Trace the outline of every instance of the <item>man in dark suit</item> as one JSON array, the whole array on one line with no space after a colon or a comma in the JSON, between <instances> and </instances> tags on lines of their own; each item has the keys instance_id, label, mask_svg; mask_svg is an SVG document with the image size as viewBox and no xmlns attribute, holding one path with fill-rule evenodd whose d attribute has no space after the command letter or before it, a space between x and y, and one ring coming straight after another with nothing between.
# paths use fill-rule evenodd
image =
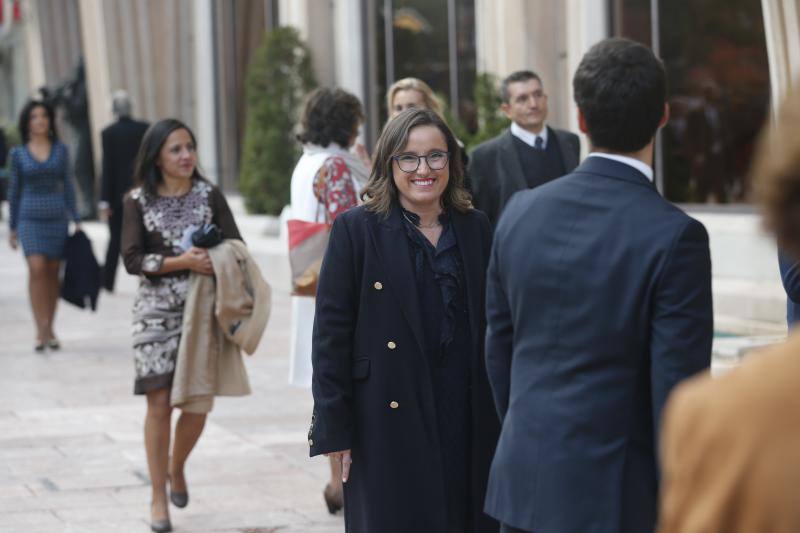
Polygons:
<instances>
[{"instance_id":1,"label":"man in dark suit","mask_svg":"<svg viewBox=\"0 0 800 533\"><path fill-rule=\"evenodd\" d=\"M544 91L540 77L532 71L519 71L513 73L503 80L501 87L502 109L512 122L510 128L497 137L483 143L474 149L470 157L468 173L473 194L473 201L476 208L483 211L494 226L511 195L517 191L538 186L572 171L577 166L580 154L580 142L575 134L546 126L548 96Z\"/></svg>"},{"instance_id":2,"label":"man in dark suit","mask_svg":"<svg viewBox=\"0 0 800 533\"><path fill-rule=\"evenodd\" d=\"M710 256L706 228L660 196L653 184L652 156L655 132L668 121L664 65L646 47L625 39L609 39L594 46L583 58L573 82L581 130L589 136L592 152L574 172L530 191L519 192L510 201L497 225L488 273L486 355L488 374L503 427L490 474L485 511L502 522L506 532L565 533L641 533L653 530L656 522L658 479L656 445L662 408L672 387L681 380L709 367L713 332Z\"/></svg>"},{"instance_id":3,"label":"man in dark suit","mask_svg":"<svg viewBox=\"0 0 800 533\"><path fill-rule=\"evenodd\" d=\"M116 273L120 251L122 220L122 200L125 193L132 185L134 162L142 139L149 124L131 119L131 108L128 96L124 91L116 91L112 98L112 110L119 120L102 130L102 146L103 152L101 201L98 207L102 216L108 220L110 236L103 272L103 287L110 292L114 289Z\"/></svg>"}]
</instances>

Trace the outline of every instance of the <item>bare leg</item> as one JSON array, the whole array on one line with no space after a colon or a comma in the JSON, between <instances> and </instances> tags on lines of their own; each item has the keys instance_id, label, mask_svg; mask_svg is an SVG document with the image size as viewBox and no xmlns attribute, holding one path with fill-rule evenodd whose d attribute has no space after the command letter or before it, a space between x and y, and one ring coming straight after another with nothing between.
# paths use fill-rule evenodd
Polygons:
<instances>
[{"instance_id":1,"label":"bare leg","mask_svg":"<svg viewBox=\"0 0 800 533\"><path fill-rule=\"evenodd\" d=\"M147 393L147 411L144 429L145 445L149 471L152 486L151 519L155 521L168 518L168 512L166 486L171 426L171 407L169 403L169 389L161 389Z\"/></svg>"},{"instance_id":2,"label":"bare leg","mask_svg":"<svg viewBox=\"0 0 800 533\"><path fill-rule=\"evenodd\" d=\"M206 420L206 414L182 412L177 422L170 467L169 466L172 490L179 493L187 491L184 473L185 463L203 431Z\"/></svg>"},{"instance_id":3,"label":"bare leg","mask_svg":"<svg viewBox=\"0 0 800 533\"><path fill-rule=\"evenodd\" d=\"M47 324L48 310L48 302L49 288L47 278L47 266L45 256L37 254L26 257L29 272L28 285L30 302L35 322L37 333L37 341L42 342L46 341L49 327Z\"/></svg>"},{"instance_id":4,"label":"bare leg","mask_svg":"<svg viewBox=\"0 0 800 533\"><path fill-rule=\"evenodd\" d=\"M54 319L60 291L59 276L60 261L49 259L46 262L46 273L49 292L48 291L47 323L46 340L52 340L56 338L54 332Z\"/></svg>"},{"instance_id":5,"label":"bare leg","mask_svg":"<svg viewBox=\"0 0 800 533\"><path fill-rule=\"evenodd\" d=\"M342 480L342 472L341 463L332 456L329 457L331 472L331 479L329 483L334 494L341 500L343 491Z\"/></svg>"}]
</instances>

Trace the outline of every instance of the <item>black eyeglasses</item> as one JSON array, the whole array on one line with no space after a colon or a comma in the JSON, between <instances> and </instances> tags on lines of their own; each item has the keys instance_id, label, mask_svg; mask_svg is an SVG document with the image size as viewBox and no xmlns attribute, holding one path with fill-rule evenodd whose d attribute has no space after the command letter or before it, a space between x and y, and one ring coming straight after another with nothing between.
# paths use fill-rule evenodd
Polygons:
<instances>
[{"instance_id":1,"label":"black eyeglasses","mask_svg":"<svg viewBox=\"0 0 800 533\"><path fill-rule=\"evenodd\" d=\"M423 156L418 156L414 154L403 154L392 156L401 170L408 173L415 172L419 167L421 160L424 158L429 169L434 170L441 170L447 165L449 157L449 152L433 151Z\"/></svg>"}]
</instances>

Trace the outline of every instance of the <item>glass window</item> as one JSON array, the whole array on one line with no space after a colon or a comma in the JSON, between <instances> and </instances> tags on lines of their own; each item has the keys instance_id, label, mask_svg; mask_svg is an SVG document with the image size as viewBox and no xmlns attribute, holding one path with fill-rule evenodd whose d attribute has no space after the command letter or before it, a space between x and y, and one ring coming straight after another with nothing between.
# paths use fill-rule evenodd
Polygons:
<instances>
[{"instance_id":1,"label":"glass window","mask_svg":"<svg viewBox=\"0 0 800 533\"><path fill-rule=\"evenodd\" d=\"M396 80L406 77L416 77L428 83L431 87L456 116L469 125L474 123L473 91L476 72L476 54L474 8L474 0L384 0L375 11L374 25L375 63L370 67L374 69L372 92L383 122L387 114L385 99L386 88ZM391 13L392 20L387 24L385 15ZM452 109L453 95L457 97L456 107ZM455 33L451 42L451 27ZM451 46L456 53L451 57Z\"/></svg>"},{"instance_id":2,"label":"glass window","mask_svg":"<svg viewBox=\"0 0 800 533\"><path fill-rule=\"evenodd\" d=\"M674 202L697 203L740 203L749 201L749 189L746 178L756 138L767 116L769 103L769 72L760 0L670 0L660 2L658 17L660 54L667 68L669 84L670 121L662 136L664 189L666 197ZM615 0L612 7L616 34L647 42L650 32L650 0Z\"/></svg>"}]
</instances>

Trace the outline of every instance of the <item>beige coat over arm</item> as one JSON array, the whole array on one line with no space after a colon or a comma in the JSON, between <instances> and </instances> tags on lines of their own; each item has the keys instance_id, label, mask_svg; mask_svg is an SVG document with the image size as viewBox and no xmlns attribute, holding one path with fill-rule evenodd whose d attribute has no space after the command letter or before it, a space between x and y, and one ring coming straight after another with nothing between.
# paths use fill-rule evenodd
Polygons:
<instances>
[{"instance_id":1,"label":"beige coat over arm","mask_svg":"<svg viewBox=\"0 0 800 533\"><path fill-rule=\"evenodd\" d=\"M250 386L240 349L251 355L255 351L265 328L271 310L271 291L243 242L228 238L218 246L208 249L215 276L192 273L183 318L183 328L171 393L171 404L189 412L206 413L211 410L214 396L242 396L250 393Z\"/></svg>"}]
</instances>

